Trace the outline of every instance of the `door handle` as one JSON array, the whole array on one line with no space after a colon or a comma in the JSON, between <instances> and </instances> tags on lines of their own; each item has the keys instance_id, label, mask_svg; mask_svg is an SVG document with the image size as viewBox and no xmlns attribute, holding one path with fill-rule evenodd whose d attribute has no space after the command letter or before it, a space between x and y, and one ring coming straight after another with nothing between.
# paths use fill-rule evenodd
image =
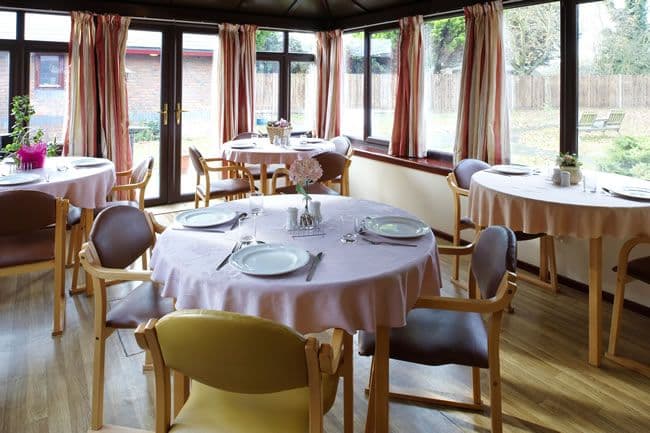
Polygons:
<instances>
[{"instance_id":1,"label":"door handle","mask_svg":"<svg viewBox=\"0 0 650 433\"><path fill-rule=\"evenodd\" d=\"M162 120L163 126L167 126L168 124L168 104L164 102L162 110L158 112L162 115Z\"/></svg>"},{"instance_id":2,"label":"door handle","mask_svg":"<svg viewBox=\"0 0 650 433\"><path fill-rule=\"evenodd\" d=\"M180 103L177 103L176 106L175 114L176 118L176 124L179 125L181 124L182 114L184 112L188 112L188 110L183 110Z\"/></svg>"}]
</instances>

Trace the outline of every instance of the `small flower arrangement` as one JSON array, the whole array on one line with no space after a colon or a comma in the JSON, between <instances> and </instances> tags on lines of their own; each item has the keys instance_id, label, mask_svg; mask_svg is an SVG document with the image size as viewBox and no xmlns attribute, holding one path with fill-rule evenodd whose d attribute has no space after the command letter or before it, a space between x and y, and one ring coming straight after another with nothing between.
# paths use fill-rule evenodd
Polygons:
<instances>
[{"instance_id":1,"label":"small flower arrangement","mask_svg":"<svg viewBox=\"0 0 650 433\"><path fill-rule=\"evenodd\" d=\"M557 156L556 161L559 167L579 167L583 164L578 158L577 154L573 154L566 152L568 153L561 153Z\"/></svg>"},{"instance_id":2,"label":"small flower arrangement","mask_svg":"<svg viewBox=\"0 0 650 433\"><path fill-rule=\"evenodd\" d=\"M21 163L25 167L29 167L33 169L42 168L44 164L45 158L48 153L48 146L45 142L41 141L31 145L23 145L16 153Z\"/></svg>"},{"instance_id":3,"label":"small flower arrangement","mask_svg":"<svg viewBox=\"0 0 650 433\"><path fill-rule=\"evenodd\" d=\"M276 121L271 121L267 122L267 126L270 127L277 127L284 128L291 127L291 124L285 119L281 118L280 120Z\"/></svg>"},{"instance_id":4,"label":"small flower arrangement","mask_svg":"<svg viewBox=\"0 0 650 433\"><path fill-rule=\"evenodd\" d=\"M310 198L307 191L308 185L315 182L322 177L323 171L321 166L318 161L312 158L307 158L309 159L297 160L291 165L289 171L289 177L296 185L297 192L303 195L306 200Z\"/></svg>"}]
</instances>

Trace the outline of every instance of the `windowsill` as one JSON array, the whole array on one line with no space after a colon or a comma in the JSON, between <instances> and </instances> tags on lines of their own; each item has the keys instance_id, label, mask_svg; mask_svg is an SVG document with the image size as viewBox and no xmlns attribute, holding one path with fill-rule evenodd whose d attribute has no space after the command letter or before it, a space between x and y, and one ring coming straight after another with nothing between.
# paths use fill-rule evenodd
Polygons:
<instances>
[{"instance_id":1,"label":"windowsill","mask_svg":"<svg viewBox=\"0 0 650 433\"><path fill-rule=\"evenodd\" d=\"M442 156L431 156L424 158L410 158L393 156L388 154L388 148L384 146L380 146L367 143L353 145L355 156L362 157L386 163L445 176L452 171L453 164L450 158L446 158Z\"/></svg>"}]
</instances>

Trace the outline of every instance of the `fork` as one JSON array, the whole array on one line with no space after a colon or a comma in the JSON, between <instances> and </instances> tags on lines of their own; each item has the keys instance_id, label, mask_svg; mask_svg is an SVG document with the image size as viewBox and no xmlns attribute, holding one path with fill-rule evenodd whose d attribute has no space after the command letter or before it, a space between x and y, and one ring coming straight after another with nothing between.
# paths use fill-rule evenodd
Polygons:
<instances>
[{"instance_id":1,"label":"fork","mask_svg":"<svg viewBox=\"0 0 650 433\"><path fill-rule=\"evenodd\" d=\"M387 245L400 246L415 247L419 246L416 244L411 244L394 242L384 241L380 241L372 240L362 236L361 239L373 245Z\"/></svg>"}]
</instances>

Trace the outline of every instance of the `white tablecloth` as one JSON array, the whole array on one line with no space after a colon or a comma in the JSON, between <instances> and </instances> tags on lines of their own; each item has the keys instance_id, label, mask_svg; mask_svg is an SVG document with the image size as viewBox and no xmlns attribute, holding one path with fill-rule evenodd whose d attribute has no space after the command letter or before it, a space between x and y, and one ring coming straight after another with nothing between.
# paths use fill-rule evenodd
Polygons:
<instances>
[{"instance_id":1,"label":"white tablecloth","mask_svg":"<svg viewBox=\"0 0 650 433\"><path fill-rule=\"evenodd\" d=\"M199 308L233 311L266 318L283 323L302 332L318 332L335 326L352 333L359 330L374 331L377 326L404 327L406 315L420 295L437 295L441 286L436 243L432 234L405 241L417 243L419 247L375 246L359 240L353 244L342 244L338 238L351 229L340 222L340 215L372 216L385 215L411 216L406 212L384 204L344 197L312 196L322 202L325 237L293 238L283 229L287 207L296 205L298 196L286 195L265 197L265 213L257 219L257 238L267 243L284 243L299 246L315 254L323 250L324 256L311 282L305 282L308 266L286 275L271 277L256 277L243 274L228 264L218 272L215 267L230 251L237 239L237 230L223 234L167 229L159 239L152 254L153 279L164 284L162 295L176 298L178 309ZM217 205L233 210L248 211L248 200L240 200Z\"/></svg>"},{"instance_id":2,"label":"white tablecloth","mask_svg":"<svg viewBox=\"0 0 650 433\"><path fill-rule=\"evenodd\" d=\"M114 165L110 160L105 160L106 163L94 167L76 168L70 164L79 157L47 157L43 168L26 171L25 173L32 173L41 176L40 181L27 184L11 186L0 186L0 191L13 190L31 190L44 192L54 196L68 199L70 203L81 208L94 209L105 205L107 196L115 183L116 178ZM0 164L0 173L6 173L9 167L4 164Z\"/></svg>"},{"instance_id":3,"label":"white tablecloth","mask_svg":"<svg viewBox=\"0 0 650 433\"><path fill-rule=\"evenodd\" d=\"M315 150L305 150L301 151L272 145L266 137L260 137L254 140L250 139L233 140L225 143L222 147L222 153L221 157L227 160L239 163L256 164L290 164L297 160L306 159L327 151L334 151L335 147L334 143L327 141L316 143L306 143L305 146L313 146ZM235 149L231 148L231 143L256 143L255 147L243 149ZM297 138L291 138L290 145L299 145L299 139Z\"/></svg>"},{"instance_id":4,"label":"white tablecloth","mask_svg":"<svg viewBox=\"0 0 650 433\"><path fill-rule=\"evenodd\" d=\"M545 175L510 176L484 171L472 176L469 199L469 213L472 220L481 226L502 225L529 233L545 233L555 236L567 236L584 239L606 236L629 238L637 235L650 234L650 202L630 200L600 192L596 193L584 192L582 184L566 187L561 187L554 184ZM648 187L650 183L618 175L587 172L587 176L597 177L599 186L606 187L616 185L639 185Z\"/></svg>"}]
</instances>

